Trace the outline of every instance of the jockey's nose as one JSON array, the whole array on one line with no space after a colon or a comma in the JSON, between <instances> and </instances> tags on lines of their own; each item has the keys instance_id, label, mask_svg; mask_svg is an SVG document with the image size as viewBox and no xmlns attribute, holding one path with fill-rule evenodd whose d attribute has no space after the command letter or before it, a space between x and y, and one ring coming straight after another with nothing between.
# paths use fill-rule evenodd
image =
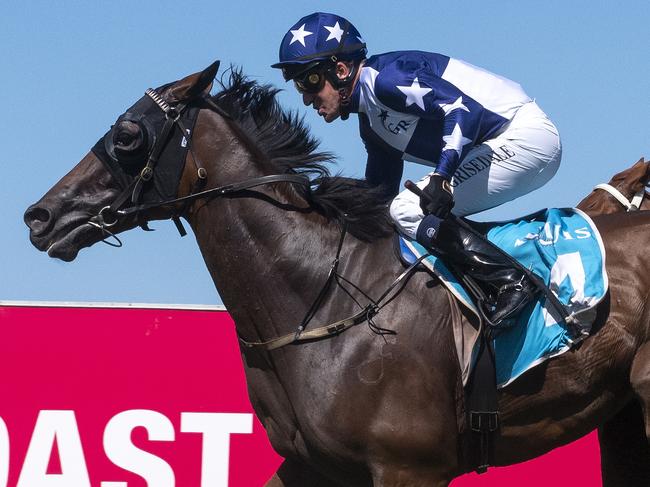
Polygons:
<instances>
[{"instance_id":1,"label":"jockey's nose","mask_svg":"<svg viewBox=\"0 0 650 487\"><path fill-rule=\"evenodd\" d=\"M302 93L303 102L305 106L308 106L312 104L315 97L315 95L310 93Z\"/></svg>"}]
</instances>

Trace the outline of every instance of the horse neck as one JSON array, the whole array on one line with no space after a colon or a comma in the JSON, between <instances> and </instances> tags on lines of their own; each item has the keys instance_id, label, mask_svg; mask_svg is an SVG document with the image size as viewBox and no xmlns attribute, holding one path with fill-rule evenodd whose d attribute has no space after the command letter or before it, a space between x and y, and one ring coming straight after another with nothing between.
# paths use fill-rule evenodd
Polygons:
<instances>
[{"instance_id":1,"label":"horse neck","mask_svg":"<svg viewBox=\"0 0 650 487\"><path fill-rule=\"evenodd\" d=\"M198 202L188 218L211 276L222 299L232 316L241 335L251 340L267 339L293 331L310 306L324 283L335 254L340 236L339 226L312 212L301 212L282 207L275 202L306 209L306 203L286 188L264 186L255 189L269 198L256 196L252 193L230 198L218 198L207 203ZM212 151L201 158L210 162L208 188L270 174L273 170L255 158L251 150L225 121L212 121L218 125L210 128ZM361 252L366 245L351 238L346 245L346 252ZM196 136L202 141L202 136L197 124Z\"/></svg>"}]
</instances>

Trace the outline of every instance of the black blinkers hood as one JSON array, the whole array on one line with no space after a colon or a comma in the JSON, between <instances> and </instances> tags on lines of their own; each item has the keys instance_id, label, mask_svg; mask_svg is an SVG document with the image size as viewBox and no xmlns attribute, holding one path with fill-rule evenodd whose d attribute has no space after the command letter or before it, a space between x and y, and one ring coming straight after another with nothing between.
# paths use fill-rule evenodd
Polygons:
<instances>
[{"instance_id":1,"label":"black blinkers hood","mask_svg":"<svg viewBox=\"0 0 650 487\"><path fill-rule=\"evenodd\" d=\"M123 189L127 187L140 172L146 163L150 153L160 135L166 119L164 111L146 94L120 116L108 132L98 140L91 150L102 162ZM189 143L199 111L199 106L190 103L181 114L180 122L191 134L182 134L179 125L175 124L165 144L153 171L153 178L144 184L139 203L146 203L177 198L178 187L186 159ZM132 156L116 154L113 137L115 128L124 120L134 122L142 129L144 145L143 150ZM174 83L170 83L156 89L157 93L161 94Z\"/></svg>"}]
</instances>

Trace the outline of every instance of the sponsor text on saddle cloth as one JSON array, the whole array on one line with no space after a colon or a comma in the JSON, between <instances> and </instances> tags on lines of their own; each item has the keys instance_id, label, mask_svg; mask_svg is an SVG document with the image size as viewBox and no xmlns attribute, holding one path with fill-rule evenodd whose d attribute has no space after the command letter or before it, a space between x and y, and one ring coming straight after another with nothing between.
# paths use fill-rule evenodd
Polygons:
<instances>
[{"instance_id":1,"label":"sponsor text on saddle cloth","mask_svg":"<svg viewBox=\"0 0 650 487\"><path fill-rule=\"evenodd\" d=\"M521 264L538 275L565 306L570 318L582 334L576 337L560 320L553 317L554 312L550 304L548 310L545 305L546 299L542 294L517 317L515 325L498 331L493 340L496 359L497 387L503 387L531 368L547 359L565 352L588 335L596 313L596 306L606 295L608 284L605 268L605 252L599 233L589 217L578 209L550 209L516 221L493 227L488 231L487 238L518 260ZM422 263L437 276L457 299L470 310L478 315L478 311L467 292L439 258L431 255ZM413 253L410 257L405 257L407 261L427 253L426 249L415 241L401 236L401 249ZM471 365L461 363L464 379ZM458 356L473 357L473 353L466 351Z\"/></svg>"}]
</instances>

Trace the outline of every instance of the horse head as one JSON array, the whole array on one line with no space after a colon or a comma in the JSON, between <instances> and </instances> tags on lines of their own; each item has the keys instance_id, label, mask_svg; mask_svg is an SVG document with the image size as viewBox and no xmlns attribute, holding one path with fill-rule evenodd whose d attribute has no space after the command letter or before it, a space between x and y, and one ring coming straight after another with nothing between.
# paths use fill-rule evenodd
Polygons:
<instances>
[{"instance_id":1,"label":"horse head","mask_svg":"<svg viewBox=\"0 0 650 487\"><path fill-rule=\"evenodd\" d=\"M622 211L626 206L630 212L636 209L650 210L650 201L647 197L645 189L650 179L650 163L642 158L631 167L613 176L609 183L605 185L597 185L590 194L578 203L577 207L590 215L597 215L613 213Z\"/></svg>"},{"instance_id":2,"label":"horse head","mask_svg":"<svg viewBox=\"0 0 650 487\"><path fill-rule=\"evenodd\" d=\"M239 200L224 225L232 229L232 217L241 228L243 205L250 209L246 214L258 220L249 225L266 236L269 232L268 225L277 221L260 202L271 203L282 210L291 209L304 213L320 213L321 222L346 220L350 225L350 233L366 241L389 234L392 229L386 210L384 188L369 188L363 181L331 176L323 163L332 159L331 153L315 151L318 145L298 115L283 111L276 99L277 89L248 80L239 70L232 70L229 84L213 97L208 95L218 68L217 62L202 71L154 90L150 90L123 114L82 160L24 214L31 241L37 248L65 261L72 261L81 249L100 241L120 243L117 234L140 225L147 230L147 221L172 218L183 233L179 217L188 219L200 241L215 241L212 230L219 226L221 211L203 219L210 229L197 234L194 213L206 208L197 201L224 196ZM338 225L333 225L332 239L338 238ZM249 191L263 185L269 190Z\"/></svg>"},{"instance_id":3,"label":"horse head","mask_svg":"<svg viewBox=\"0 0 650 487\"><path fill-rule=\"evenodd\" d=\"M67 261L74 260L80 249L138 225L146 225L146 221L169 218L179 212L179 204L161 207L154 204L188 192L192 179L197 179L185 164L191 154L187 153L188 140L198 113L197 104L210 90L220 62L215 62L204 70L154 90L150 90L117 119L115 123L75 167L57 183L36 203L27 209L23 219L30 229L30 240L39 250L47 251L48 255ZM126 204L137 205L143 203L150 206L130 215L119 213Z\"/></svg>"}]
</instances>

